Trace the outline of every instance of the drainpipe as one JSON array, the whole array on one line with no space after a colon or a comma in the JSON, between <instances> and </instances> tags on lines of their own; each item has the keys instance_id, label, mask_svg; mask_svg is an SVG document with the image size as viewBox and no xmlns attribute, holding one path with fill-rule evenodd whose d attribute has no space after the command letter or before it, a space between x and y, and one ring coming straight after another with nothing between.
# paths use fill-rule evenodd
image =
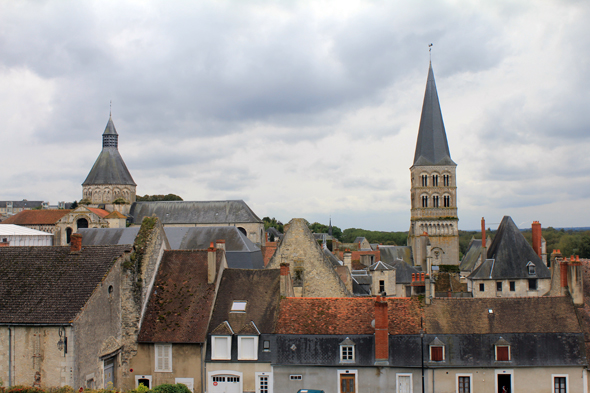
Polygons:
<instances>
[{"instance_id":1,"label":"drainpipe","mask_svg":"<svg viewBox=\"0 0 590 393\"><path fill-rule=\"evenodd\" d=\"M12 385L12 329L9 325L8 329L9 335L9 358L8 365L9 369L8 374L8 386L11 387Z\"/></svg>"}]
</instances>

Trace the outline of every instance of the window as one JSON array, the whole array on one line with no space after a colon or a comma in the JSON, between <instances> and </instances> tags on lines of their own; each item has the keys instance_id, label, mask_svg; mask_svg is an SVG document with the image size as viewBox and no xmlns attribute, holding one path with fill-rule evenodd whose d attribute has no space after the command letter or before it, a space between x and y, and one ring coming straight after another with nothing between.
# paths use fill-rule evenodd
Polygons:
<instances>
[{"instance_id":1,"label":"window","mask_svg":"<svg viewBox=\"0 0 590 393\"><path fill-rule=\"evenodd\" d=\"M385 281L383 280L379 280L379 293L381 293L385 292Z\"/></svg>"},{"instance_id":2,"label":"window","mask_svg":"<svg viewBox=\"0 0 590 393\"><path fill-rule=\"evenodd\" d=\"M450 196L446 195L443 198L443 206L446 207L450 207Z\"/></svg>"},{"instance_id":3,"label":"window","mask_svg":"<svg viewBox=\"0 0 590 393\"><path fill-rule=\"evenodd\" d=\"M554 386L553 393L567 393L567 377L565 376L554 376L553 380Z\"/></svg>"},{"instance_id":4,"label":"window","mask_svg":"<svg viewBox=\"0 0 590 393\"><path fill-rule=\"evenodd\" d=\"M528 269L528 274L531 275L535 275L535 266L530 260L526 265Z\"/></svg>"},{"instance_id":5,"label":"window","mask_svg":"<svg viewBox=\"0 0 590 393\"><path fill-rule=\"evenodd\" d=\"M231 336L212 336L212 349L211 360L231 360Z\"/></svg>"},{"instance_id":6,"label":"window","mask_svg":"<svg viewBox=\"0 0 590 393\"><path fill-rule=\"evenodd\" d=\"M513 291L511 292L515 291L515 281L511 281L509 282L510 290L511 291Z\"/></svg>"},{"instance_id":7,"label":"window","mask_svg":"<svg viewBox=\"0 0 590 393\"><path fill-rule=\"evenodd\" d=\"M471 393L471 375L458 375L457 378L457 392L460 393Z\"/></svg>"},{"instance_id":8,"label":"window","mask_svg":"<svg viewBox=\"0 0 590 393\"><path fill-rule=\"evenodd\" d=\"M246 310L247 301L233 301L231 311L229 312L245 312Z\"/></svg>"},{"instance_id":9,"label":"window","mask_svg":"<svg viewBox=\"0 0 590 393\"><path fill-rule=\"evenodd\" d=\"M528 283L529 290L537 290L537 279L530 279L529 278Z\"/></svg>"},{"instance_id":10,"label":"window","mask_svg":"<svg viewBox=\"0 0 590 393\"><path fill-rule=\"evenodd\" d=\"M343 363L354 363L355 359L355 344L347 337L344 341L340 343L340 362Z\"/></svg>"},{"instance_id":11,"label":"window","mask_svg":"<svg viewBox=\"0 0 590 393\"><path fill-rule=\"evenodd\" d=\"M155 344L155 359L156 357L155 366L155 372L172 372L172 344Z\"/></svg>"},{"instance_id":12,"label":"window","mask_svg":"<svg viewBox=\"0 0 590 393\"><path fill-rule=\"evenodd\" d=\"M510 361L510 345L506 340L501 337L500 338L495 344L495 357L496 361Z\"/></svg>"},{"instance_id":13,"label":"window","mask_svg":"<svg viewBox=\"0 0 590 393\"><path fill-rule=\"evenodd\" d=\"M428 207L428 196L424 196L426 195L422 196L422 207Z\"/></svg>"},{"instance_id":14,"label":"window","mask_svg":"<svg viewBox=\"0 0 590 393\"><path fill-rule=\"evenodd\" d=\"M432 346L430 347L431 353L431 361L443 361L444 347L440 346Z\"/></svg>"},{"instance_id":15,"label":"window","mask_svg":"<svg viewBox=\"0 0 590 393\"><path fill-rule=\"evenodd\" d=\"M437 175L433 175L432 178L432 182L434 187L437 187L438 186L438 182L439 176Z\"/></svg>"},{"instance_id":16,"label":"window","mask_svg":"<svg viewBox=\"0 0 590 393\"><path fill-rule=\"evenodd\" d=\"M449 186L450 184L450 176L448 175L443 175L443 185L445 186Z\"/></svg>"},{"instance_id":17,"label":"window","mask_svg":"<svg viewBox=\"0 0 590 393\"><path fill-rule=\"evenodd\" d=\"M302 375L290 375L290 380L302 380Z\"/></svg>"},{"instance_id":18,"label":"window","mask_svg":"<svg viewBox=\"0 0 590 393\"><path fill-rule=\"evenodd\" d=\"M427 186L428 180L428 176L426 175L422 175L422 186L425 187Z\"/></svg>"},{"instance_id":19,"label":"window","mask_svg":"<svg viewBox=\"0 0 590 393\"><path fill-rule=\"evenodd\" d=\"M437 195L433 196L433 207L439 207L439 196L435 196Z\"/></svg>"},{"instance_id":20,"label":"window","mask_svg":"<svg viewBox=\"0 0 590 393\"><path fill-rule=\"evenodd\" d=\"M238 339L238 360L257 360L258 356L258 336L239 336Z\"/></svg>"},{"instance_id":21,"label":"window","mask_svg":"<svg viewBox=\"0 0 590 393\"><path fill-rule=\"evenodd\" d=\"M499 292L503 291L502 290L502 282L496 282L496 290Z\"/></svg>"},{"instance_id":22,"label":"window","mask_svg":"<svg viewBox=\"0 0 590 393\"><path fill-rule=\"evenodd\" d=\"M480 292L484 292L485 290L485 285L484 283L480 283L479 286L479 290Z\"/></svg>"},{"instance_id":23,"label":"window","mask_svg":"<svg viewBox=\"0 0 590 393\"><path fill-rule=\"evenodd\" d=\"M268 340L264 340L263 343L263 351L266 352L270 352L270 341Z\"/></svg>"}]
</instances>

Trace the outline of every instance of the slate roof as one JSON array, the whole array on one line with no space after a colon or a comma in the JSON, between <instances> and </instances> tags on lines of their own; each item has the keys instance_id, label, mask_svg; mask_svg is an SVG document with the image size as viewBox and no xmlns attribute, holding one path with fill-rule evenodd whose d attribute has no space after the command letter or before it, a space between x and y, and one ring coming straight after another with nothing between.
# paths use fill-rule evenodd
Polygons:
<instances>
[{"instance_id":1,"label":"slate roof","mask_svg":"<svg viewBox=\"0 0 590 393\"><path fill-rule=\"evenodd\" d=\"M117 258L125 253L131 251L131 246L103 246L83 247L80 252L70 252L70 247L6 247L0 248L0 324L14 323L29 324L37 323L50 324L66 324L74 320L93 292L110 270Z\"/></svg>"},{"instance_id":2,"label":"slate roof","mask_svg":"<svg viewBox=\"0 0 590 393\"><path fill-rule=\"evenodd\" d=\"M133 244L136 237L141 227L137 226L138 227L118 228L82 228L78 230L78 233L82 235L82 245L88 245Z\"/></svg>"},{"instance_id":3,"label":"slate roof","mask_svg":"<svg viewBox=\"0 0 590 393\"><path fill-rule=\"evenodd\" d=\"M268 238L270 241L270 235L273 234L275 238L275 241L284 237L284 234L280 233L277 229L273 227L269 227L266 231L267 234L268 232Z\"/></svg>"},{"instance_id":4,"label":"slate roof","mask_svg":"<svg viewBox=\"0 0 590 393\"><path fill-rule=\"evenodd\" d=\"M276 331L277 334L322 335L343 335L374 334L375 330L370 324L374 318L375 298L359 297L331 298L293 298L281 299L279 318ZM387 298L388 306L389 334L418 334L421 326L422 309L418 300L413 298Z\"/></svg>"},{"instance_id":5,"label":"slate roof","mask_svg":"<svg viewBox=\"0 0 590 393\"><path fill-rule=\"evenodd\" d=\"M505 216L499 226L496 234L489 247L487 255L488 259L469 275L469 279L527 279L532 278L549 279L551 275L549 270L535 252L509 216ZM527 265L529 261L534 263L535 267L535 275L529 275Z\"/></svg>"},{"instance_id":6,"label":"slate roof","mask_svg":"<svg viewBox=\"0 0 590 393\"><path fill-rule=\"evenodd\" d=\"M24 210L2 221L0 224L32 225L55 225L59 220L72 211L67 209L46 209L44 210Z\"/></svg>"},{"instance_id":7,"label":"slate roof","mask_svg":"<svg viewBox=\"0 0 590 393\"><path fill-rule=\"evenodd\" d=\"M147 307L138 337L138 342L193 343L205 343L208 324L215 296L215 283L208 285L208 250L180 251L165 251L149 298ZM218 273L222 262L223 252L216 252L216 270Z\"/></svg>"},{"instance_id":8,"label":"slate roof","mask_svg":"<svg viewBox=\"0 0 590 393\"><path fill-rule=\"evenodd\" d=\"M105 145L105 139L112 135L117 135L112 118L109 118L103 134L103 146L102 150L94 164L86 179L81 185L101 185L105 184L124 185L136 185L119 152L116 144L113 146Z\"/></svg>"},{"instance_id":9,"label":"slate roof","mask_svg":"<svg viewBox=\"0 0 590 393\"><path fill-rule=\"evenodd\" d=\"M379 261L371 265L367 268L370 271L385 271L394 269L394 267L381 261Z\"/></svg>"},{"instance_id":10,"label":"slate roof","mask_svg":"<svg viewBox=\"0 0 590 393\"><path fill-rule=\"evenodd\" d=\"M488 334L511 333L581 333L571 298L567 297L524 297L522 298L461 298L433 299L432 304L425 309L424 323L428 334ZM493 313L489 313L489 309L493 310Z\"/></svg>"},{"instance_id":11,"label":"slate roof","mask_svg":"<svg viewBox=\"0 0 590 393\"><path fill-rule=\"evenodd\" d=\"M441 165L456 165L451 158L439 101L433 72L431 63L429 65L428 76L424 98L418 135L413 165L418 166Z\"/></svg>"},{"instance_id":12,"label":"slate roof","mask_svg":"<svg viewBox=\"0 0 590 393\"><path fill-rule=\"evenodd\" d=\"M472 271L474 268L478 260L480 259L482 251L482 239L471 239L466 252L462 259L459 267L461 271Z\"/></svg>"},{"instance_id":13,"label":"slate roof","mask_svg":"<svg viewBox=\"0 0 590 393\"><path fill-rule=\"evenodd\" d=\"M343 262L339 260L339 258L332 253L328 248L324 247L322 247L324 254L334 267L343 266Z\"/></svg>"},{"instance_id":14,"label":"slate roof","mask_svg":"<svg viewBox=\"0 0 590 393\"><path fill-rule=\"evenodd\" d=\"M239 223L260 223L262 222L243 200L230 200L226 201L167 201L145 202L136 202L131 205L130 214L134 223L140 224L144 217L150 217L155 214L161 221L164 225L175 224L216 224Z\"/></svg>"},{"instance_id":15,"label":"slate roof","mask_svg":"<svg viewBox=\"0 0 590 393\"><path fill-rule=\"evenodd\" d=\"M392 263L388 263L388 265L396 269L396 284L408 284L412 282L412 273L417 273L421 272L414 267L399 259L395 259Z\"/></svg>"},{"instance_id":16,"label":"slate roof","mask_svg":"<svg viewBox=\"0 0 590 393\"><path fill-rule=\"evenodd\" d=\"M243 269L226 269L223 274L219 289L219 296L217 297L209 328L210 332L226 320L235 333L252 334L255 332L248 326L253 321L260 333L269 334L274 332L278 315L280 294L280 269L253 270ZM245 312L230 312L234 301L247 301Z\"/></svg>"},{"instance_id":17,"label":"slate roof","mask_svg":"<svg viewBox=\"0 0 590 393\"><path fill-rule=\"evenodd\" d=\"M389 246L379 245L380 259L384 262L389 264L393 264L396 259L400 259L413 266L413 261L412 250L410 246Z\"/></svg>"}]
</instances>

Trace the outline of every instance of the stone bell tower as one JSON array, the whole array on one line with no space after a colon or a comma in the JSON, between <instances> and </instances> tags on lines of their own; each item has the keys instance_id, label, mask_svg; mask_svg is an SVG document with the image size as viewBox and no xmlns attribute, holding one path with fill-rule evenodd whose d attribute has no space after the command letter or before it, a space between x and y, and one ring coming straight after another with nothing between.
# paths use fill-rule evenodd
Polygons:
<instances>
[{"instance_id":1,"label":"stone bell tower","mask_svg":"<svg viewBox=\"0 0 590 393\"><path fill-rule=\"evenodd\" d=\"M446 264L451 265L459 265L459 246L456 181L456 164L451 158L437 92L433 71L430 63L413 165L410 169L411 175L411 225L409 231L408 244L412 246L415 265L426 266L426 258L430 256L432 265ZM423 241L425 236L429 237L427 242ZM424 247L428 242L430 247Z\"/></svg>"},{"instance_id":2,"label":"stone bell tower","mask_svg":"<svg viewBox=\"0 0 590 393\"><path fill-rule=\"evenodd\" d=\"M128 213L130 205L136 201L136 185L118 150L118 135L111 117L110 116L106 127L102 136L102 150L83 184L83 199L90 201L90 206L105 205L105 209L111 211L116 210L124 214Z\"/></svg>"}]
</instances>

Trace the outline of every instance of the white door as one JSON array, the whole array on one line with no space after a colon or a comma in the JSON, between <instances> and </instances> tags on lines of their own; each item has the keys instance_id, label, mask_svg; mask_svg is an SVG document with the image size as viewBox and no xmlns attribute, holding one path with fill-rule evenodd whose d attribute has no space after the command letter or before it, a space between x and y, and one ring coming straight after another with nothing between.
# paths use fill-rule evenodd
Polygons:
<instances>
[{"instance_id":1,"label":"white door","mask_svg":"<svg viewBox=\"0 0 590 393\"><path fill-rule=\"evenodd\" d=\"M408 374L408 376L404 375L399 375L398 378L398 386L397 393L411 393L411 378Z\"/></svg>"},{"instance_id":2,"label":"white door","mask_svg":"<svg viewBox=\"0 0 590 393\"><path fill-rule=\"evenodd\" d=\"M211 377L212 381L211 393L241 393L241 389L240 376L234 375L218 374Z\"/></svg>"}]
</instances>

